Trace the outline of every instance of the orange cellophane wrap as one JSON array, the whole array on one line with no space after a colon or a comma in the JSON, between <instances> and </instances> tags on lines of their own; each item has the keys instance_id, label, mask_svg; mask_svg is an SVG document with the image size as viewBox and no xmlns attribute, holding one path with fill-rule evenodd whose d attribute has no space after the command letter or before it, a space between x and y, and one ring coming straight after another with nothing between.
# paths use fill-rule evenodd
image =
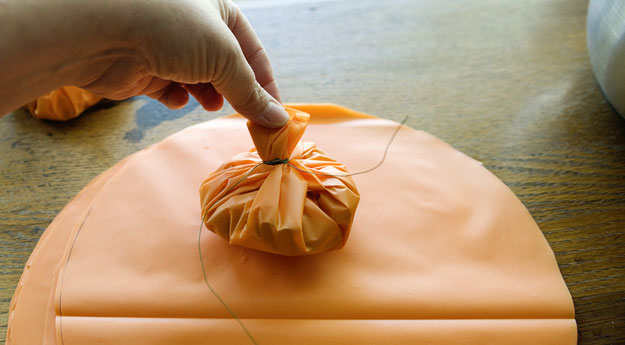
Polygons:
<instances>
[{"instance_id":1,"label":"orange cellophane wrap","mask_svg":"<svg viewBox=\"0 0 625 345\"><path fill-rule=\"evenodd\" d=\"M88 108L100 101L102 97L94 94L86 90L73 86L65 86L46 94L27 104L27 106L32 115L37 118L50 120L65 121L75 118Z\"/></svg>"},{"instance_id":2,"label":"orange cellophane wrap","mask_svg":"<svg viewBox=\"0 0 625 345\"><path fill-rule=\"evenodd\" d=\"M332 159L310 142L300 142L310 118L309 114L288 108L290 120L283 128L271 129L257 125L250 121L247 125L256 149L238 155L222 165L203 182L200 189L202 210L207 228L233 244L288 256L314 254L342 248L346 243L360 196L353 180L344 165ZM270 161L276 159L287 159L292 166L285 164L256 166L264 161ZM300 170L318 173L318 175L307 173ZM338 175L344 176L328 176L319 174Z\"/></svg>"},{"instance_id":3,"label":"orange cellophane wrap","mask_svg":"<svg viewBox=\"0 0 625 345\"><path fill-rule=\"evenodd\" d=\"M200 238L207 279L215 290L243 322L260 345L374 344L379 345L485 345L575 345L578 337L572 301L552 251L533 218L513 193L481 164L429 134L403 126L393 142L383 165L370 173L354 176L362 196L350 239L343 249L318 255L282 256L233 245L204 229ZM122 161L89 184L60 213L48 227L26 265L10 307L6 345L210 345L244 345L253 343L204 283L198 250L198 229L202 222L196 187L226 160L252 146L243 117L231 116L192 126ZM313 141L351 169L363 170L377 164L397 123L331 105L292 105L312 116L303 139Z\"/></svg>"}]
</instances>

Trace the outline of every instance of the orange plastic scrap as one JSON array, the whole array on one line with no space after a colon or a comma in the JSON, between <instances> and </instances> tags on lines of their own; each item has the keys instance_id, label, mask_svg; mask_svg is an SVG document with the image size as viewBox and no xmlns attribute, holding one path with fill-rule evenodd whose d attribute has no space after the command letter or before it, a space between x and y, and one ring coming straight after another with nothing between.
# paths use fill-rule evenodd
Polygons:
<instances>
[{"instance_id":1,"label":"orange plastic scrap","mask_svg":"<svg viewBox=\"0 0 625 345\"><path fill-rule=\"evenodd\" d=\"M222 165L203 182L200 189L202 208L206 227L233 244L278 254L291 256L321 253L342 248L346 243L360 196L355 184L344 165L332 159L310 142L300 142L310 118L310 114L287 108L291 118L287 125L278 129L270 129L248 122L248 128L256 148L238 155Z\"/></svg>"},{"instance_id":2,"label":"orange plastic scrap","mask_svg":"<svg viewBox=\"0 0 625 345\"><path fill-rule=\"evenodd\" d=\"M65 121L75 118L88 108L100 101L103 98L86 90L73 86L66 86L55 90L32 101L27 106L32 115L37 118L50 120Z\"/></svg>"}]
</instances>

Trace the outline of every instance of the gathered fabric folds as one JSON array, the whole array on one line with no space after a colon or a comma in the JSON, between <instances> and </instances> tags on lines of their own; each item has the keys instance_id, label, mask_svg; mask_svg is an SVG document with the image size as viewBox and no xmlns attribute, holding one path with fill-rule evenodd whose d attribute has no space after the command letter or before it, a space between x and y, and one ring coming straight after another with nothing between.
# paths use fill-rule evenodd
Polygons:
<instances>
[{"instance_id":1,"label":"gathered fabric folds","mask_svg":"<svg viewBox=\"0 0 625 345\"><path fill-rule=\"evenodd\" d=\"M78 116L88 108L100 101L102 97L80 88L73 86L65 86L46 94L27 104L27 108L35 118L60 121L66 121L74 118Z\"/></svg>"},{"instance_id":2,"label":"gathered fabric folds","mask_svg":"<svg viewBox=\"0 0 625 345\"><path fill-rule=\"evenodd\" d=\"M233 244L272 253L290 256L316 254L342 248L347 241L360 196L354 181L345 166L329 157L313 143L300 141L310 118L310 114L286 108L291 118L286 125L277 129L266 128L248 121L247 125L255 147L248 152L237 155L208 176L200 188L202 215L207 228Z\"/></svg>"}]
</instances>

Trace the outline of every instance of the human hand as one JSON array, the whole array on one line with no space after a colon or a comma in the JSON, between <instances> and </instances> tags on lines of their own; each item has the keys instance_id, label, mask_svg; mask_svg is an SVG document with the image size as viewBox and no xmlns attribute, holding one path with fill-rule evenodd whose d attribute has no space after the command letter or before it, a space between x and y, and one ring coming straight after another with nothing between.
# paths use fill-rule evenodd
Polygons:
<instances>
[{"instance_id":1,"label":"human hand","mask_svg":"<svg viewBox=\"0 0 625 345\"><path fill-rule=\"evenodd\" d=\"M251 26L239 8L229 0L190 0L164 1L140 0L133 3L137 17L133 19L129 28L130 41L136 48L135 54L121 58L100 62L97 68L90 67L94 73L83 87L108 98L121 99L140 94L145 94L174 109L183 107L187 102L189 94L193 95L206 110L219 110L223 103L223 95L237 112L262 125L270 127L282 126L289 118L279 103L280 97L267 54Z\"/></svg>"},{"instance_id":2,"label":"human hand","mask_svg":"<svg viewBox=\"0 0 625 345\"><path fill-rule=\"evenodd\" d=\"M235 110L258 124L269 127L278 127L288 122L288 115L280 105L280 97L267 54L251 26L237 6L229 0L121 0L99 1L69 0L14 0L6 2L0 25L8 35L6 51L10 52L0 78L0 86L6 86L0 96L15 102L24 102L64 85L76 85L110 99L121 99L144 94L156 99L173 109L182 108L192 94L206 110L220 110L225 96ZM23 21L33 24L32 30L20 33ZM0 104L7 108L16 104Z\"/></svg>"}]
</instances>

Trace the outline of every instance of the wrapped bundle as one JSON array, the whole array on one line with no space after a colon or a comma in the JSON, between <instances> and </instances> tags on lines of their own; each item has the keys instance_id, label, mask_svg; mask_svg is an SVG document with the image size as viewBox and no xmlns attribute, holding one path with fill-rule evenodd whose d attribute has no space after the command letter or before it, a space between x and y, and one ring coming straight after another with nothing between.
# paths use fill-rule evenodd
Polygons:
<instances>
[{"instance_id":1,"label":"wrapped bundle","mask_svg":"<svg viewBox=\"0 0 625 345\"><path fill-rule=\"evenodd\" d=\"M27 108L35 118L60 121L66 121L75 118L88 108L99 102L103 98L86 90L73 86L65 86L46 94L27 104Z\"/></svg>"},{"instance_id":2,"label":"wrapped bundle","mask_svg":"<svg viewBox=\"0 0 625 345\"><path fill-rule=\"evenodd\" d=\"M329 157L312 142L300 142L310 117L307 113L289 109L290 121L282 128L268 129L248 121L248 128L256 148L240 154L223 164L202 183L200 190L204 223L207 228L233 244L288 256L315 254L342 248L348 237L359 198L359 193L345 166Z\"/></svg>"}]
</instances>

